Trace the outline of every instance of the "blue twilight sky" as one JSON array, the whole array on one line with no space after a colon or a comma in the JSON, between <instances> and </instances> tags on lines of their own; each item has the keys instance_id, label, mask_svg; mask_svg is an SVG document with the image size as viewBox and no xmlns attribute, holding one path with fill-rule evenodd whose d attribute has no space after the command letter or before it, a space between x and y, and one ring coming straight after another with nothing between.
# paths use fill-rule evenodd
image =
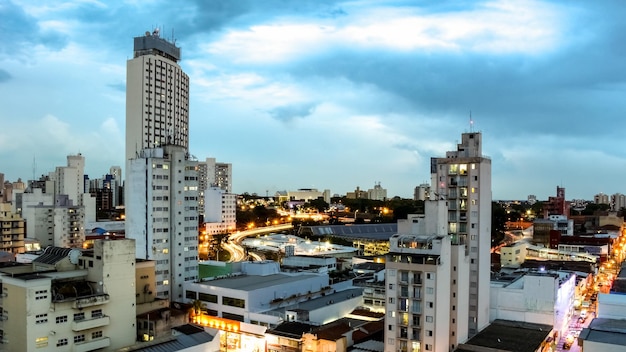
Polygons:
<instances>
[{"instance_id":1,"label":"blue twilight sky","mask_svg":"<svg viewBox=\"0 0 626 352\"><path fill-rule=\"evenodd\" d=\"M622 0L584 0L542 1L296 0L96 1L0 0L0 169L10 181L42 175L65 163L67 154L83 153L87 172L91 178L102 177L112 165L124 165L125 93L126 61L133 56L133 38L159 26L162 37L174 38L182 51L181 65L191 78L190 152L201 160L210 156L233 164L234 192L266 193L301 188L330 189L333 194L372 188L377 181L393 196L412 197L414 187L429 180L429 159L455 149L462 133L470 130L470 110L474 122L473 129L483 133L483 153L492 159L493 199L525 199L529 193L543 199L555 194L557 184L566 188L566 197L591 199L595 193L625 193L626 149L623 145L626 121L626 7Z\"/></svg>"}]
</instances>

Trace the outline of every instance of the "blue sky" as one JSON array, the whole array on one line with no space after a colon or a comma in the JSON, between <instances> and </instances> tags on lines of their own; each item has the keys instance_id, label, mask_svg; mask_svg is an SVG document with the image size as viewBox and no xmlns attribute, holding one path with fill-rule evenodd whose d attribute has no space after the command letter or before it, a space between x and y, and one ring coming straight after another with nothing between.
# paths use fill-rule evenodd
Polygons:
<instances>
[{"instance_id":1,"label":"blue sky","mask_svg":"<svg viewBox=\"0 0 626 352\"><path fill-rule=\"evenodd\" d=\"M125 87L126 61L132 57L132 38L158 26L163 37L174 39L182 51L181 65L191 78L190 152L201 160L210 156L233 164L234 192L266 193L301 188L330 189L333 194L371 188L379 181L391 196L411 197L414 187L429 180L429 159L454 149L462 133L469 131L470 110L476 131L483 132L483 153L492 159L493 199L525 199L529 193L543 199L555 194L557 184L566 188L566 197L592 199L595 193L625 193L622 180L626 172L626 149L622 146L626 122L626 44L626 8L621 1L448 1L361 0L349 1L298 0L96 1L35 1L0 0L0 171L10 180L29 179L46 173L65 163L67 154L83 153L90 178L102 177L112 165L124 165Z\"/></svg>"}]
</instances>

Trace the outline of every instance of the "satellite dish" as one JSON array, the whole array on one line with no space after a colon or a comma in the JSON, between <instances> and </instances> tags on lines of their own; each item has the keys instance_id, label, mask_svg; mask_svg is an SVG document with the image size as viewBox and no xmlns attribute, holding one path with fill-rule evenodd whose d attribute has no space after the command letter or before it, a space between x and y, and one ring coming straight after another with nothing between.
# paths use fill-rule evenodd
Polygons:
<instances>
[{"instance_id":1,"label":"satellite dish","mask_svg":"<svg viewBox=\"0 0 626 352\"><path fill-rule=\"evenodd\" d=\"M79 257L83 254L82 253L80 250L76 249L72 249L68 254L70 261L71 264L77 265L79 261Z\"/></svg>"},{"instance_id":2,"label":"satellite dish","mask_svg":"<svg viewBox=\"0 0 626 352\"><path fill-rule=\"evenodd\" d=\"M146 31L145 34L145 36L150 36L150 32L148 31Z\"/></svg>"}]
</instances>

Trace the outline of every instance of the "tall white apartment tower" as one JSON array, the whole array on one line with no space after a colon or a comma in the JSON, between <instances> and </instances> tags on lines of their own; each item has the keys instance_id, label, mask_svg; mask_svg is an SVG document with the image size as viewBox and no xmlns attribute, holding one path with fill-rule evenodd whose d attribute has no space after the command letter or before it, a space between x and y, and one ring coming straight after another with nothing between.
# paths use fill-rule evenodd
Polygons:
<instances>
[{"instance_id":1,"label":"tall white apartment tower","mask_svg":"<svg viewBox=\"0 0 626 352\"><path fill-rule=\"evenodd\" d=\"M208 158L203 162L199 162L199 185L202 190L212 187L217 187L223 190L227 193L232 193L232 164L217 162L215 158Z\"/></svg>"},{"instance_id":2,"label":"tall white apartment tower","mask_svg":"<svg viewBox=\"0 0 626 352\"><path fill-rule=\"evenodd\" d=\"M159 36L159 30L134 38L134 58L127 62L126 141L126 172L125 195L126 217L126 237L135 239L137 258L155 260L156 297L183 302L183 282L196 280L198 276L198 163L189 153L189 79L179 66L180 48Z\"/></svg>"},{"instance_id":3,"label":"tall white apartment tower","mask_svg":"<svg viewBox=\"0 0 626 352\"><path fill-rule=\"evenodd\" d=\"M217 188L223 190L225 194L232 194L232 164L217 162L215 158L206 158L205 162L199 162L199 208L202 215L209 216L212 209L207 209L206 203L207 204L212 202L208 199L212 196L208 194L212 188ZM218 211L221 209L213 209L213 211ZM210 220L205 220L205 222L213 222Z\"/></svg>"},{"instance_id":4,"label":"tall white apartment tower","mask_svg":"<svg viewBox=\"0 0 626 352\"><path fill-rule=\"evenodd\" d=\"M469 265L464 250L458 250L460 246L452 244L452 238L448 235L447 208L445 200L426 200L425 205L425 214L411 214L407 219L398 221L398 233L390 237L390 250L386 259L386 285L385 352L393 352L452 351L466 339L468 309L467 305ZM462 281L454 281L449 278L459 276Z\"/></svg>"},{"instance_id":5,"label":"tall white apartment tower","mask_svg":"<svg viewBox=\"0 0 626 352\"><path fill-rule=\"evenodd\" d=\"M183 147L167 145L161 148L144 149L138 158L132 159L128 163L130 167L127 172L126 191L126 218L125 223L126 237L135 240L137 258L155 261L156 294L158 298L169 299L174 302L184 301L183 290L183 283L198 279L198 201L197 162L191 159Z\"/></svg>"},{"instance_id":6,"label":"tall white apartment tower","mask_svg":"<svg viewBox=\"0 0 626 352\"><path fill-rule=\"evenodd\" d=\"M452 243L463 246L469 259L469 312L467 336L472 337L489 324L491 221L491 206L492 202L491 179L491 160L482 155L482 134L478 132L463 133L461 143L457 145L457 150L447 152L445 157L431 158L431 190L438 199L446 199L448 203L448 233L451 239ZM459 271L453 272L450 279L454 282L460 282ZM451 311L451 319L459 320L454 311Z\"/></svg>"},{"instance_id":7,"label":"tall white apartment tower","mask_svg":"<svg viewBox=\"0 0 626 352\"><path fill-rule=\"evenodd\" d=\"M181 56L180 48L160 37L158 29L151 33L147 31L144 36L134 38L134 58L127 62L126 115L126 160L134 158L145 148L153 148L168 144L181 146L188 150L189 144L189 78L178 65Z\"/></svg>"}]
</instances>

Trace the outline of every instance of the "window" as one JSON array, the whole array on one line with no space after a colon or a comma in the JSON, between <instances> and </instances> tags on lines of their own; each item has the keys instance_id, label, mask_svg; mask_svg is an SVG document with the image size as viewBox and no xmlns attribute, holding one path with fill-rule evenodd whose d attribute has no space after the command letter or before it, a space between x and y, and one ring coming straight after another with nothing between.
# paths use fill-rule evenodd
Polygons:
<instances>
[{"instance_id":1,"label":"window","mask_svg":"<svg viewBox=\"0 0 626 352\"><path fill-rule=\"evenodd\" d=\"M101 337L103 336L103 332L101 331L94 331L96 332L92 332L92 339L102 338Z\"/></svg>"},{"instance_id":2,"label":"window","mask_svg":"<svg viewBox=\"0 0 626 352\"><path fill-rule=\"evenodd\" d=\"M401 281L406 282L408 282L409 274L407 271L403 271L400 273L401 279Z\"/></svg>"},{"instance_id":3,"label":"window","mask_svg":"<svg viewBox=\"0 0 626 352\"><path fill-rule=\"evenodd\" d=\"M68 317L69 316L66 315L62 316L56 317L56 322L57 324L62 323L64 323L68 321Z\"/></svg>"},{"instance_id":4,"label":"window","mask_svg":"<svg viewBox=\"0 0 626 352\"><path fill-rule=\"evenodd\" d=\"M67 338L63 338L58 340L56 346L58 347L68 345L68 340Z\"/></svg>"},{"instance_id":5,"label":"window","mask_svg":"<svg viewBox=\"0 0 626 352\"><path fill-rule=\"evenodd\" d=\"M96 309L91 312L91 317L94 318L99 318L103 316L102 309Z\"/></svg>"},{"instance_id":6,"label":"window","mask_svg":"<svg viewBox=\"0 0 626 352\"><path fill-rule=\"evenodd\" d=\"M84 312L79 312L81 313L75 313L73 318L75 322L76 321L80 321L85 319L85 316Z\"/></svg>"},{"instance_id":7,"label":"window","mask_svg":"<svg viewBox=\"0 0 626 352\"><path fill-rule=\"evenodd\" d=\"M388 325L388 330L391 331L393 331L393 327L395 327L391 324Z\"/></svg>"},{"instance_id":8,"label":"window","mask_svg":"<svg viewBox=\"0 0 626 352\"><path fill-rule=\"evenodd\" d=\"M35 298L36 300L40 300L47 299L48 297L47 293L49 292L46 290L39 290L35 292Z\"/></svg>"},{"instance_id":9,"label":"window","mask_svg":"<svg viewBox=\"0 0 626 352\"><path fill-rule=\"evenodd\" d=\"M195 301L196 297L196 292L194 291L186 291L185 294L185 298L190 299L194 299Z\"/></svg>"},{"instance_id":10,"label":"window","mask_svg":"<svg viewBox=\"0 0 626 352\"><path fill-rule=\"evenodd\" d=\"M36 319L35 323L38 324L43 324L48 322L47 313L43 313L45 314L40 314L36 315Z\"/></svg>"},{"instance_id":11,"label":"window","mask_svg":"<svg viewBox=\"0 0 626 352\"><path fill-rule=\"evenodd\" d=\"M395 301L394 297L389 297L388 303L393 304L395 303Z\"/></svg>"},{"instance_id":12,"label":"window","mask_svg":"<svg viewBox=\"0 0 626 352\"><path fill-rule=\"evenodd\" d=\"M223 298L222 296L222 304L224 305L236 307L241 308L245 308L245 300L241 299L233 298L224 296Z\"/></svg>"},{"instance_id":13,"label":"window","mask_svg":"<svg viewBox=\"0 0 626 352\"><path fill-rule=\"evenodd\" d=\"M426 332L427 336L433 336L433 331L431 330L427 330Z\"/></svg>"},{"instance_id":14,"label":"window","mask_svg":"<svg viewBox=\"0 0 626 352\"><path fill-rule=\"evenodd\" d=\"M217 303L218 301L218 296L213 294L204 293L200 292L199 294L198 292L198 299L201 301L203 301L211 303Z\"/></svg>"},{"instance_id":15,"label":"window","mask_svg":"<svg viewBox=\"0 0 626 352\"><path fill-rule=\"evenodd\" d=\"M432 323L433 321L433 316L427 316L426 315L425 320L427 323Z\"/></svg>"},{"instance_id":16,"label":"window","mask_svg":"<svg viewBox=\"0 0 626 352\"><path fill-rule=\"evenodd\" d=\"M48 346L48 338L47 336L45 337L40 337L36 338L36 347L39 348L45 347Z\"/></svg>"},{"instance_id":17,"label":"window","mask_svg":"<svg viewBox=\"0 0 626 352\"><path fill-rule=\"evenodd\" d=\"M428 302L428 306L429 308L433 308L434 307L434 303L432 302Z\"/></svg>"},{"instance_id":18,"label":"window","mask_svg":"<svg viewBox=\"0 0 626 352\"><path fill-rule=\"evenodd\" d=\"M85 335L84 334L80 335L74 336L74 343L83 342L85 341Z\"/></svg>"},{"instance_id":19,"label":"window","mask_svg":"<svg viewBox=\"0 0 626 352\"><path fill-rule=\"evenodd\" d=\"M426 344L425 346L425 350L427 351L431 351L432 349L432 344Z\"/></svg>"},{"instance_id":20,"label":"window","mask_svg":"<svg viewBox=\"0 0 626 352\"><path fill-rule=\"evenodd\" d=\"M427 279L433 279L434 281L435 277L435 274L433 273L427 273L426 276Z\"/></svg>"},{"instance_id":21,"label":"window","mask_svg":"<svg viewBox=\"0 0 626 352\"><path fill-rule=\"evenodd\" d=\"M392 283L390 283L389 286L389 290L393 290L394 288L394 287Z\"/></svg>"},{"instance_id":22,"label":"window","mask_svg":"<svg viewBox=\"0 0 626 352\"><path fill-rule=\"evenodd\" d=\"M430 287L427 287L426 289L426 293L429 294L433 294L434 292L434 288Z\"/></svg>"}]
</instances>

